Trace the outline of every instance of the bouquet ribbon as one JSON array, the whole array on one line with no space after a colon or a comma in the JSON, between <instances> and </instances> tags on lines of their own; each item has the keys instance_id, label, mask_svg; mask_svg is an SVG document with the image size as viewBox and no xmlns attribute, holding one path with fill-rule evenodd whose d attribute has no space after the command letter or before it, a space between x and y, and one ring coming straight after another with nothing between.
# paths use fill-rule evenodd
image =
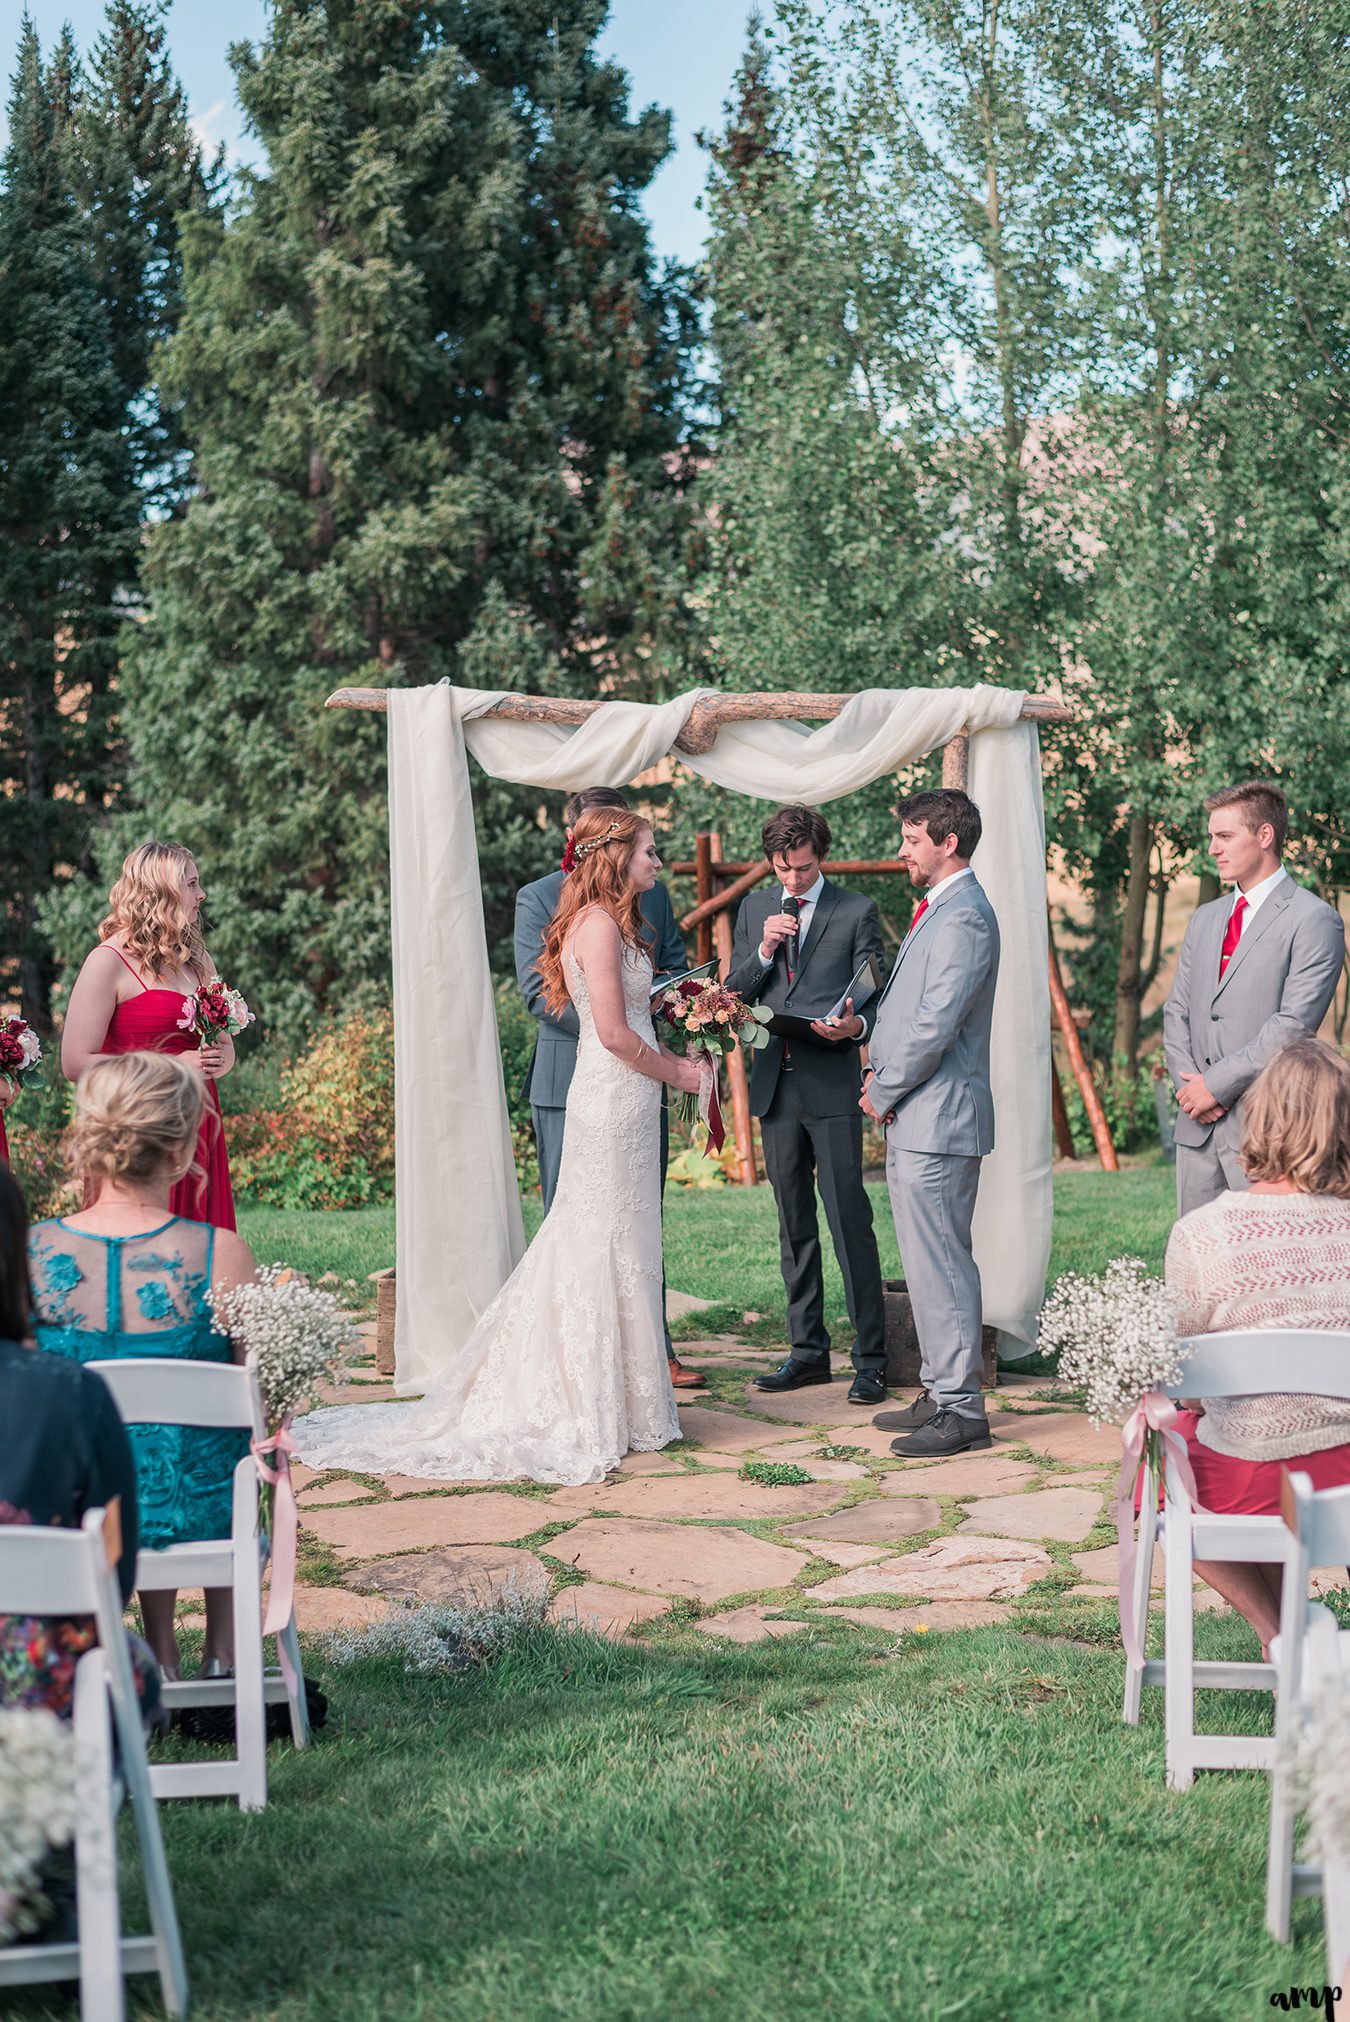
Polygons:
<instances>
[{"instance_id":1,"label":"bouquet ribbon","mask_svg":"<svg viewBox=\"0 0 1350 2022\"><path fill-rule=\"evenodd\" d=\"M702 1079L698 1099L699 1116L707 1127L709 1143L715 1152L720 1153L724 1147L725 1135L719 1100L717 1070L710 1056L704 1053L701 1063Z\"/></svg>"},{"instance_id":2,"label":"bouquet ribbon","mask_svg":"<svg viewBox=\"0 0 1350 2022\"><path fill-rule=\"evenodd\" d=\"M251 1437L250 1448L260 1480L274 1487L271 1583L263 1634L278 1634L289 1623L294 1605L298 1535L298 1510L290 1472L290 1456L297 1451L290 1429L291 1419L287 1416L274 1434L262 1441ZM278 1638L279 1660L289 1691L294 1695L299 1687L284 1639ZM276 1454L276 1468L269 1466L263 1455Z\"/></svg>"},{"instance_id":3,"label":"bouquet ribbon","mask_svg":"<svg viewBox=\"0 0 1350 2022\"><path fill-rule=\"evenodd\" d=\"M1184 1439L1175 1428L1177 1409L1175 1401L1156 1391L1145 1394L1122 1428L1122 1465L1116 1488L1116 1520L1118 1535L1119 1603L1122 1640L1129 1665L1141 1668L1145 1657L1138 1637L1133 1602L1136 1547L1134 1492L1149 1435L1158 1435L1164 1469L1170 1456L1179 1483L1194 1509L1201 1507ZM1139 1538L1143 1540L1145 1523L1151 1526L1156 1522L1156 1508L1145 1512L1141 1506L1139 1514Z\"/></svg>"}]
</instances>

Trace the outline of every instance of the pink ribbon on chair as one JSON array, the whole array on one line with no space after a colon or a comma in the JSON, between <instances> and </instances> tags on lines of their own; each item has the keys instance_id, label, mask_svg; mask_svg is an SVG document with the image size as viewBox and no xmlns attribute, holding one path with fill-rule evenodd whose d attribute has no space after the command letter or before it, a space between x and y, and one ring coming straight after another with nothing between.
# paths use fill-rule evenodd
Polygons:
<instances>
[{"instance_id":1,"label":"pink ribbon on chair","mask_svg":"<svg viewBox=\"0 0 1350 2022\"><path fill-rule=\"evenodd\" d=\"M717 1069L710 1056L704 1053L701 1063L702 1077L698 1100L700 1117L707 1127L710 1147L718 1154L722 1151L725 1140L725 1132L720 1107Z\"/></svg>"},{"instance_id":2,"label":"pink ribbon on chair","mask_svg":"<svg viewBox=\"0 0 1350 2022\"><path fill-rule=\"evenodd\" d=\"M289 1470L291 1455L298 1451L290 1431L291 1419L285 1418L274 1435L264 1440L250 1438L250 1448L260 1479L274 1487L271 1548L271 1582L263 1634L278 1634L278 1657L289 1690L293 1696L299 1687L284 1639L279 1632L289 1624L294 1605L298 1536L298 1509ZM271 1468L262 1456L273 1452L277 1457L277 1467Z\"/></svg>"},{"instance_id":3,"label":"pink ribbon on chair","mask_svg":"<svg viewBox=\"0 0 1350 2022\"><path fill-rule=\"evenodd\" d=\"M1133 1595L1136 1543L1134 1520L1134 1492L1149 1432L1160 1435L1164 1470L1170 1453L1179 1484L1194 1509L1201 1507L1184 1439L1174 1428L1178 1410L1174 1401L1159 1391L1145 1394L1122 1428L1122 1464L1116 1492L1116 1519L1118 1535L1119 1605L1122 1640L1128 1662L1138 1668L1145 1662L1135 1626ZM1156 1508L1147 1512L1147 1522L1156 1523ZM1146 1516L1141 1504L1139 1519L1141 1536Z\"/></svg>"}]
</instances>

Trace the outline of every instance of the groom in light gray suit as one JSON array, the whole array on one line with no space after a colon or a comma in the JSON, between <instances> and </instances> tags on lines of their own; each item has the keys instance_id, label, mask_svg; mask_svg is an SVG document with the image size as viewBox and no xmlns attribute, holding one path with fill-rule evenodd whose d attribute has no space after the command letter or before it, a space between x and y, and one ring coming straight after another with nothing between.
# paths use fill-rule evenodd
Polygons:
<instances>
[{"instance_id":1,"label":"groom in light gray suit","mask_svg":"<svg viewBox=\"0 0 1350 2022\"><path fill-rule=\"evenodd\" d=\"M1165 1055L1181 1106L1176 1126L1178 1215L1184 1215L1227 1190L1243 1190L1248 1183L1241 1164L1241 1098L1266 1062L1287 1040L1317 1031L1334 995L1344 961L1345 929L1338 911L1292 880L1280 862L1289 827L1286 797L1274 785L1253 781L1225 789L1206 800L1210 847L1221 879L1235 890L1198 908L1187 926L1171 991L1164 1008Z\"/></svg>"},{"instance_id":2,"label":"groom in light gray suit","mask_svg":"<svg viewBox=\"0 0 1350 2022\"><path fill-rule=\"evenodd\" d=\"M876 1425L903 1431L891 1450L903 1458L940 1458L991 1445L981 1381L982 1298L970 1237L982 1159L994 1147L994 1117L990 1081L990 1032L1001 945L996 917L969 864L982 831L979 811L964 792L942 789L914 795L900 806L903 840L900 856L921 899L877 1009L870 1045L870 1069L859 1106L886 1127L888 1189L921 1356L922 1391L907 1411L879 1414Z\"/></svg>"}]
</instances>

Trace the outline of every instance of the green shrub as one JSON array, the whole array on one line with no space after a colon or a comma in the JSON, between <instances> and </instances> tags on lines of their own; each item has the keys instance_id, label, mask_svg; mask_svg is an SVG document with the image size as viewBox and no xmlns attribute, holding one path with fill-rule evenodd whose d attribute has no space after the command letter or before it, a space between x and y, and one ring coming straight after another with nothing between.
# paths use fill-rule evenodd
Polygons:
<instances>
[{"instance_id":1,"label":"green shrub","mask_svg":"<svg viewBox=\"0 0 1350 2022\"><path fill-rule=\"evenodd\" d=\"M73 1113L73 1088L62 1076L56 1057L60 1040L54 1039L43 1049L47 1057L39 1083L29 1085L4 1114L11 1168L24 1193L33 1221L68 1211L80 1204L79 1189L68 1179L60 1151L61 1139Z\"/></svg>"},{"instance_id":2,"label":"green shrub","mask_svg":"<svg viewBox=\"0 0 1350 2022\"><path fill-rule=\"evenodd\" d=\"M1139 1152L1160 1144L1153 1078L1149 1065L1132 1069L1122 1056L1116 1055L1109 1072L1104 1071L1100 1063L1093 1063L1092 1073L1114 1146L1118 1152ZM1077 1155L1088 1156L1093 1152L1093 1139L1082 1096L1072 1076L1060 1076Z\"/></svg>"}]
</instances>

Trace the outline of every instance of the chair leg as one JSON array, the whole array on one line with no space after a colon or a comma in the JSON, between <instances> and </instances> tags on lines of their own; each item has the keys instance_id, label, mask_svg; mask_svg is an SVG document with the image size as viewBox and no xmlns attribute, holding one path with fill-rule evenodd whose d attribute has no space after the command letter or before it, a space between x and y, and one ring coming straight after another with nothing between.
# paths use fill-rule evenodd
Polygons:
<instances>
[{"instance_id":1,"label":"chair leg","mask_svg":"<svg viewBox=\"0 0 1350 2022\"><path fill-rule=\"evenodd\" d=\"M1277 1942L1288 1944L1290 1936L1296 1806L1290 1757L1300 1715L1297 1703L1297 1657L1288 1646L1298 1642L1297 1630L1289 1638L1279 1637L1271 1650L1277 1666L1275 1756L1271 1777L1267 1864L1266 1929Z\"/></svg>"},{"instance_id":2,"label":"chair leg","mask_svg":"<svg viewBox=\"0 0 1350 2022\"><path fill-rule=\"evenodd\" d=\"M1155 1511L1157 1484L1151 1468L1145 1467L1134 1570L1133 1591L1126 1602L1131 1608L1140 1651L1146 1651L1152 1574L1158 1527L1158 1520ZM1143 1669L1127 1663L1122 1716L1125 1724L1138 1725L1141 1708L1143 1680Z\"/></svg>"},{"instance_id":3,"label":"chair leg","mask_svg":"<svg viewBox=\"0 0 1350 2022\"><path fill-rule=\"evenodd\" d=\"M1187 1514L1169 1501L1165 1525L1165 1665L1164 1688L1166 1743L1166 1783L1173 1789L1189 1788L1194 1779L1194 1635L1191 1534Z\"/></svg>"},{"instance_id":4,"label":"chair leg","mask_svg":"<svg viewBox=\"0 0 1350 2022\"><path fill-rule=\"evenodd\" d=\"M267 1804L266 1720L261 1600L256 1567L256 1545L249 1540L243 1552L237 1551L233 1589L235 1644L235 1708L236 1742L240 1776L239 1803L241 1810L263 1810Z\"/></svg>"},{"instance_id":5,"label":"chair leg","mask_svg":"<svg viewBox=\"0 0 1350 2022\"><path fill-rule=\"evenodd\" d=\"M288 1620L278 1635L278 1643L286 1650L296 1682L295 1692L287 1692L293 1745L300 1751L310 1746L310 1731L299 1644L296 1618L293 1610Z\"/></svg>"},{"instance_id":6,"label":"chair leg","mask_svg":"<svg viewBox=\"0 0 1350 2022\"><path fill-rule=\"evenodd\" d=\"M125 2022L125 1991L121 1953L121 1923L113 1798L113 1765L110 1704L102 1651L94 1651L82 1659L77 1671L74 1713L79 1785L75 1840L76 1892L80 1961L80 2007L82 2022Z\"/></svg>"}]
</instances>

